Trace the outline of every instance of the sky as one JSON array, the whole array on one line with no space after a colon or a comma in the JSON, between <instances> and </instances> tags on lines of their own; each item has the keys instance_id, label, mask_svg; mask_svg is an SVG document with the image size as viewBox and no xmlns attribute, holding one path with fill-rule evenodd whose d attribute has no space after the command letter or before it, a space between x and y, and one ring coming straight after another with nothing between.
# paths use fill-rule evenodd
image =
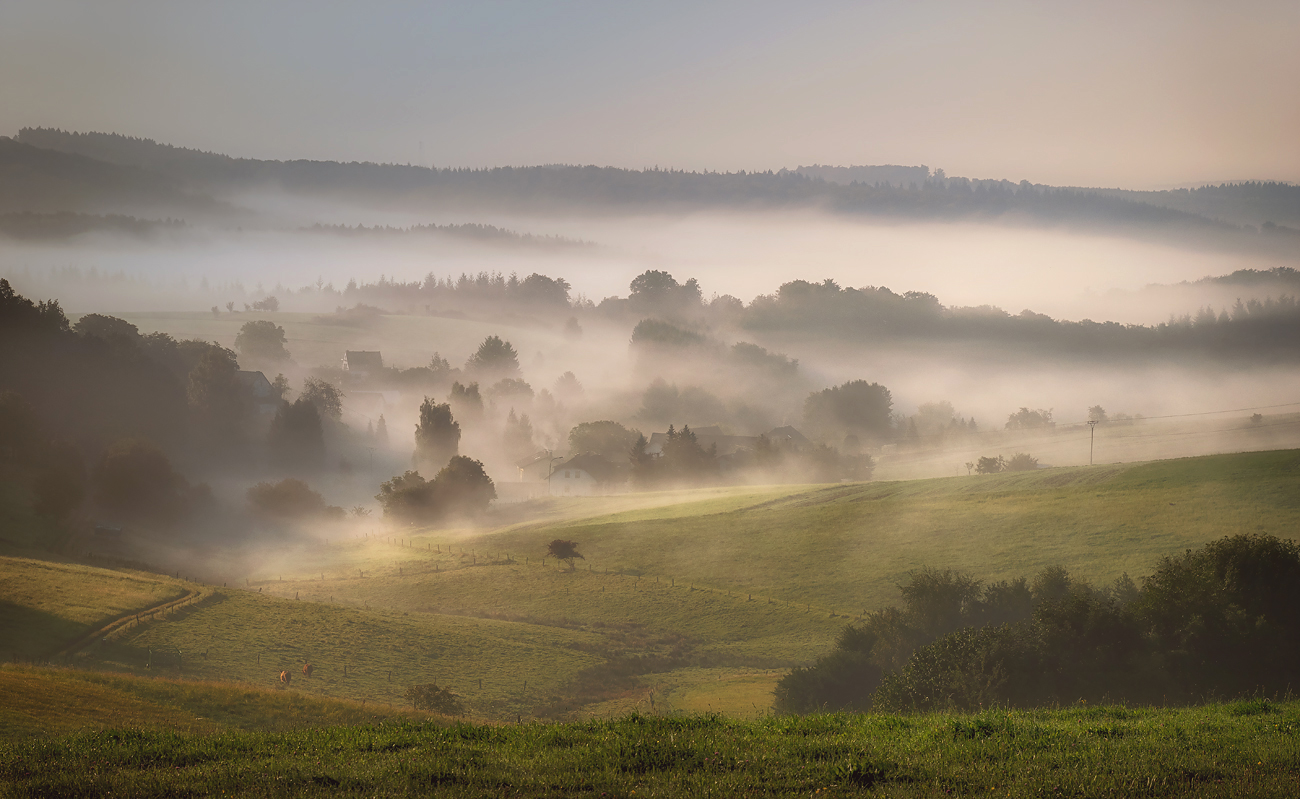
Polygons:
<instances>
[{"instance_id":1,"label":"sky","mask_svg":"<svg viewBox=\"0 0 1300 799\"><path fill-rule=\"evenodd\" d=\"M414 2L325 3L6 0L0 7L0 136L31 126L115 132L244 157L358 160L470 167L564 163L713 170L762 170L810 164L925 164L954 175L1069 185L1159 188L1244 179L1300 180L1300 2L906 2L802 3Z\"/></svg>"}]
</instances>

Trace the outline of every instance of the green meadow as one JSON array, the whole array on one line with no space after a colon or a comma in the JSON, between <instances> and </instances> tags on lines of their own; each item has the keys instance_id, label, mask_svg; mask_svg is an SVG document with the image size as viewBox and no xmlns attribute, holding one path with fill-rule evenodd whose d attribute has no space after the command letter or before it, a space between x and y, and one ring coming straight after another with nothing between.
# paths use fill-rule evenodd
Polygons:
<instances>
[{"instance_id":1,"label":"green meadow","mask_svg":"<svg viewBox=\"0 0 1300 799\"><path fill-rule=\"evenodd\" d=\"M84 671L189 684L222 685L305 702L339 702L381 715L403 712L409 685L435 682L461 697L467 718L508 723L716 713L733 720L770 717L773 687L783 672L827 653L842 626L865 611L899 602L898 584L919 566L959 568L987 581L1032 574L1055 563L1094 583L1149 573L1158 559L1230 534L1261 532L1294 538L1300 524L1300 452L1291 450L975 477L855 484L714 489L598 498L541 500L496 511L492 522L478 528L398 529L327 540L297 551L289 565L218 588L150 573L20 557L0 558L0 657L55 661ZM5 691L4 710L9 729L37 730L41 712L14 706L20 692ZM543 556L553 538L575 539L585 556L571 567ZM140 710L150 727L195 732L215 730L159 721L166 713ZM145 612L183 596L186 601L158 612ZM288 687L278 683L282 669L294 676ZM316 669L309 680L300 671L307 661Z\"/></svg>"},{"instance_id":2,"label":"green meadow","mask_svg":"<svg viewBox=\"0 0 1300 799\"><path fill-rule=\"evenodd\" d=\"M615 720L493 726L439 721L402 721L279 732L226 731L210 734L126 730L90 731L49 741L0 742L0 782L11 796L170 795L548 797L764 796L1233 797L1294 797L1300 788L1300 703L1255 700L1178 709L1143 709L1112 706L1012 712L992 710L972 715L832 715L739 721L711 715L660 717L632 714Z\"/></svg>"}]
</instances>

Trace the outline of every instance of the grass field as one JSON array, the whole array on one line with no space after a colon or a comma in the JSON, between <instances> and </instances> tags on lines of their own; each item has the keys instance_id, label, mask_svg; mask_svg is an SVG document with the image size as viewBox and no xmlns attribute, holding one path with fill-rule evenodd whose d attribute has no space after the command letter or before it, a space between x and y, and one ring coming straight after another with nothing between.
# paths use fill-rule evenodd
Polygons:
<instances>
[{"instance_id":1,"label":"grass field","mask_svg":"<svg viewBox=\"0 0 1300 799\"><path fill-rule=\"evenodd\" d=\"M36 659L49 656L88 630L100 627L125 614L149 608L185 594L186 588L180 581L153 574L119 571L75 564L40 561L28 558L0 557L0 658Z\"/></svg>"},{"instance_id":2,"label":"grass field","mask_svg":"<svg viewBox=\"0 0 1300 799\"><path fill-rule=\"evenodd\" d=\"M737 717L764 715L771 706L771 689L784 668L825 654L842 625L863 611L898 602L897 584L919 566L956 567L990 580L1031 574L1058 562L1094 583L1149 573L1158 559L1230 534L1262 532L1293 538L1300 529L1300 452L1278 451L1147 463L905 482L745 489L712 489L672 494L546 501L501 512L495 528L394 530L391 534L329 541L302 548L270 579L231 582L240 588L205 588L206 598L156 619L126 626L83 649L72 662L89 668L239 682L274 688L279 671L312 661L317 676L293 682L293 693L400 705L409 684L436 681L464 696L471 716L501 720L714 711ZM162 577L11 558L0 561L7 639L28 653L43 652L89 626L191 585ZM574 569L542 558L548 540L574 538L586 556Z\"/></svg>"},{"instance_id":3,"label":"grass field","mask_svg":"<svg viewBox=\"0 0 1300 799\"><path fill-rule=\"evenodd\" d=\"M377 722L396 718L425 717L429 714L392 709L382 705L319 698L296 692L221 683L98 673L64 668L0 665L0 739L16 740L69 734L94 729L123 728L166 730L197 733L213 733L228 729L284 730L304 727Z\"/></svg>"},{"instance_id":4,"label":"grass field","mask_svg":"<svg viewBox=\"0 0 1300 799\"><path fill-rule=\"evenodd\" d=\"M438 795L443 796L804 796L845 795L922 796L1294 797L1300 787L1300 703L1254 701L1186 709L1137 709L1114 707L918 716L843 715L739 721L706 716L672 718L633 716L611 721L491 726L405 722L276 733L227 732L214 735L124 731L94 732L41 742L0 743L0 782L15 796L119 795L372 796Z\"/></svg>"}]
</instances>

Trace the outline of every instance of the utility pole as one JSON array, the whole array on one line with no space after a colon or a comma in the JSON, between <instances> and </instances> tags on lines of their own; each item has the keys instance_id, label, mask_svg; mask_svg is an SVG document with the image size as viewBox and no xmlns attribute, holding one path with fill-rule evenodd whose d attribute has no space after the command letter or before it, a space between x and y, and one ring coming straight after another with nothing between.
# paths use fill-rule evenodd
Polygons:
<instances>
[{"instance_id":1,"label":"utility pole","mask_svg":"<svg viewBox=\"0 0 1300 799\"><path fill-rule=\"evenodd\" d=\"M1095 437L1095 428L1098 423L1098 420L1090 420L1086 422L1090 428L1090 456L1089 465L1092 467L1093 463L1094 441Z\"/></svg>"}]
</instances>

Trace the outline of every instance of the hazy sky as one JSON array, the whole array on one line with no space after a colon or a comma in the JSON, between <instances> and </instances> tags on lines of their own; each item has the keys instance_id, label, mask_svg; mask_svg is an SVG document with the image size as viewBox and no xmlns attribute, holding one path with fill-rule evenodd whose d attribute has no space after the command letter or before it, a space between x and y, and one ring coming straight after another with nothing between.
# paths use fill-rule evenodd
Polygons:
<instances>
[{"instance_id":1,"label":"hazy sky","mask_svg":"<svg viewBox=\"0 0 1300 799\"><path fill-rule=\"evenodd\" d=\"M85 2L6 0L0 4L0 135L28 126L113 131L248 157L394 161L459 166L564 162L727 170L791 167L801 164L926 164L959 175L1063 184L1150 187L1250 178L1300 180L1300 2L1083 2L627 3L469 2L465 3Z\"/></svg>"}]
</instances>

